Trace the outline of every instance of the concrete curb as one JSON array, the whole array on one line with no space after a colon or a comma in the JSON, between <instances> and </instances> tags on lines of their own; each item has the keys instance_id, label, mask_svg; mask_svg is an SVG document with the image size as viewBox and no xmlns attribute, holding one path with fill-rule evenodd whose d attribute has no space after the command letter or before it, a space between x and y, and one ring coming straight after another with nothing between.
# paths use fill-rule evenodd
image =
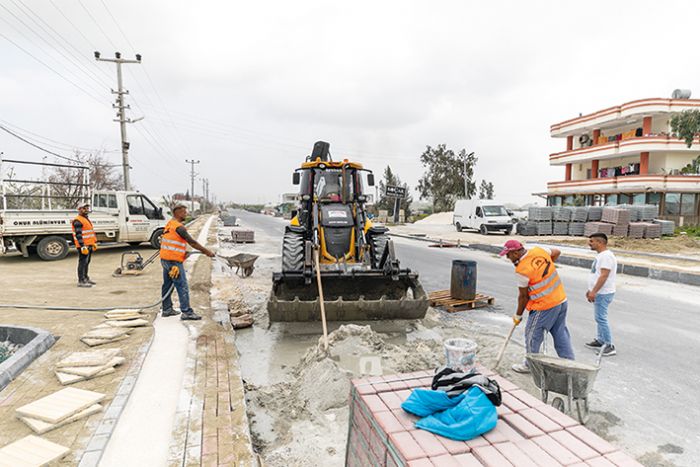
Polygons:
<instances>
[{"instance_id":1,"label":"concrete curb","mask_svg":"<svg viewBox=\"0 0 700 467\"><path fill-rule=\"evenodd\" d=\"M700 287L700 274L691 273L626 264L618 264L617 273L669 282L677 283ZM570 256L562 254L558 259L557 263L565 265L590 269L593 263L593 259ZM501 251L502 247L494 245L482 244L461 244L460 247L491 253L497 253ZM427 237L418 237L401 234L397 234L389 232L389 234L393 236L426 242L436 243L441 240Z\"/></svg>"},{"instance_id":2,"label":"concrete curb","mask_svg":"<svg viewBox=\"0 0 700 467\"><path fill-rule=\"evenodd\" d=\"M56 342L56 338L46 330L38 328L5 324L0 324L0 341L11 340L14 342L21 343L23 346L4 362L0 364L0 391L2 391L8 384L37 358L49 349Z\"/></svg>"},{"instance_id":3,"label":"concrete curb","mask_svg":"<svg viewBox=\"0 0 700 467\"><path fill-rule=\"evenodd\" d=\"M118 420L135 386L139 374L155 336L154 331L148 341L141 345L124 378L120 384L114 397L109 405L104 412L104 414L80 458L78 467L97 467L103 455L108 442L116 426Z\"/></svg>"}]
</instances>

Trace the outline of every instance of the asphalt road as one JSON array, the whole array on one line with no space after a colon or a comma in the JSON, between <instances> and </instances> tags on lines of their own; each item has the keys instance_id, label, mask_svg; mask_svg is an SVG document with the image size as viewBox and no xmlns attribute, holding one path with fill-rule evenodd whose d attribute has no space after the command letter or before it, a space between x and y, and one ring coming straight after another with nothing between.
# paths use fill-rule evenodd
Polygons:
<instances>
[{"instance_id":1,"label":"asphalt road","mask_svg":"<svg viewBox=\"0 0 700 467\"><path fill-rule=\"evenodd\" d=\"M700 288L622 275L618 275L617 293L610 310L610 321L618 355L604 359L591 398L591 408L609 424L608 437L637 457L647 453L643 459L647 464L700 466L700 320ZM472 259L478 262L478 292L496 297L496 307L469 312L467 319L494 326L494 331L505 335L511 324L509 317L515 309L517 291L512 263L491 254L463 249L430 248L426 242L395 237L396 250L402 264L418 272L424 288L429 291L449 288L451 261L455 259ZM568 324L578 360L594 363L596 354L582 345L596 335L592 305L585 300L588 270L562 265L559 269L569 300ZM285 224L281 219L241 212L240 216L244 225L282 236ZM522 324L514 336L522 342Z\"/></svg>"}]
</instances>

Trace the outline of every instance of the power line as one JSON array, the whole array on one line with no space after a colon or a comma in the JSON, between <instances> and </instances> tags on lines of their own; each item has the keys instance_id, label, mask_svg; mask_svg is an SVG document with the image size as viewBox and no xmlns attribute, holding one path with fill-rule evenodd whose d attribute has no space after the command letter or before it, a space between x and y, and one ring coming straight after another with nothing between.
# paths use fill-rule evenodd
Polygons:
<instances>
[{"instance_id":1,"label":"power line","mask_svg":"<svg viewBox=\"0 0 700 467\"><path fill-rule=\"evenodd\" d=\"M9 134L31 146L44 152L52 155L61 159L80 164L81 162L75 159L72 159L49 150L42 147L26 139L2 125L0 125L0 130L4 131Z\"/></svg>"},{"instance_id":2,"label":"power line","mask_svg":"<svg viewBox=\"0 0 700 467\"><path fill-rule=\"evenodd\" d=\"M91 148L76 146L49 138L30 131L24 128L20 127L0 118L1 123L10 128L17 133L21 132L23 137L30 140L38 140L37 144L41 144L55 149L64 151L73 150L80 150L84 152L100 152L109 153L116 152L116 150L108 150L104 148ZM32 135L34 138L30 137L26 135ZM54 143L56 144L49 144Z\"/></svg>"},{"instance_id":3,"label":"power line","mask_svg":"<svg viewBox=\"0 0 700 467\"><path fill-rule=\"evenodd\" d=\"M37 57L26 49L10 38L1 32L0 31L0 36L9 42L23 52L38 62L43 66L51 71L62 79L66 81L92 99L101 104L103 104L103 102L78 84L69 78L68 78L51 66L41 59Z\"/></svg>"}]
</instances>

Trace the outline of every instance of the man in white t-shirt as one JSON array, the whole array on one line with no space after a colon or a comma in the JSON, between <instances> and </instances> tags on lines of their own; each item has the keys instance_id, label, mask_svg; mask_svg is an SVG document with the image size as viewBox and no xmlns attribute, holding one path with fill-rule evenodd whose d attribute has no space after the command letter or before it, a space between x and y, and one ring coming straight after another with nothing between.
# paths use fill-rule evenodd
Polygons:
<instances>
[{"instance_id":1,"label":"man in white t-shirt","mask_svg":"<svg viewBox=\"0 0 700 467\"><path fill-rule=\"evenodd\" d=\"M586 297L589 302L594 304L595 319L597 324L597 337L585 346L598 351L603 350L603 356L611 356L616 354L616 349L612 342L612 336L608 320L608 307L612 302L616 291L615 282L617 267L617 261L613 253L607 247L608 240L606 235L602 233L596 233L589 236L589 247L597 253L590 272Z\"/></svg>"}]
</instances>

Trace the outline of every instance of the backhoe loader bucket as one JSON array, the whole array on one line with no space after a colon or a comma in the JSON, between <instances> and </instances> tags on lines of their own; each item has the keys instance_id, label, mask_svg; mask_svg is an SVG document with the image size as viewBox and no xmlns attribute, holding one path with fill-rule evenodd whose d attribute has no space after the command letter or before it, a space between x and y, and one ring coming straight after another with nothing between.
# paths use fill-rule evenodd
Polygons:
<instances>
[{"instance_id":1,"label":"backhoe loader bucket","mask_svg":"<svg viewBox=\"0 0 700 467\"><path fill-rule=\"evenodd\" d=\"M353 321L399 319L423 319L429 306L427 295L417 279L417 275L403 270L394 278L379 271L357 271L353 272L323 271L322 276L322 286L324 291L326 316L328 321ZM316 283L307 284L303 276L299 274L275 273L273 277L273 287L268 305L269 318L271 322L300 322L320 320L320 307Z\"/></svg>"}]
</instances>

